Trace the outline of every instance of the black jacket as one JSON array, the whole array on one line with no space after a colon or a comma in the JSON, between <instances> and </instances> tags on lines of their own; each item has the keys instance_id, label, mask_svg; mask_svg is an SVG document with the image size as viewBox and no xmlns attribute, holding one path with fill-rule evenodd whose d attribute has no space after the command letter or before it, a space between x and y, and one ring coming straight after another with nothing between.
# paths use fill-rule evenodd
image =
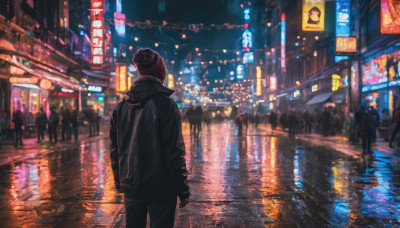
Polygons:
<instances>
[{"instance_id":1,"label":"black jacket","mask_svg":"<svg viewBox=\"0 0 400 228\"><path fill-rule=\"evenodd\" d=\"M187 198L190 194L187 182L187 174L185 156L185 150L181 126L181 118L179 110L174 100L169 97L173 92L163 86L159 80L151 76L144 76L136 81L127 95L117 106L112 115L110 130L110 137L111 141L110 154L116 188L124 193L131 192L153 196L161 195L172 192L182 198Z\"/></svg>"}]
</instances>

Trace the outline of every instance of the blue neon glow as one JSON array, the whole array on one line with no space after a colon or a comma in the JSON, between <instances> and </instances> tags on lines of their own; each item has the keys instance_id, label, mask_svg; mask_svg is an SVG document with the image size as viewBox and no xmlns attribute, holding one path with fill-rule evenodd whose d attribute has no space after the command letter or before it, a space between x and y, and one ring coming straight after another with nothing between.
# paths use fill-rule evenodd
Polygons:
<instances>
[{"instance_id":1,"label":"blue neon glow","mask_svg":"<svg viewBox=\"0 0 400 228\"><path fill-rule=\"evenodd\" d=\"M245 9L244 12L244 18L245 20L249 20L250 18L250 9Z\"/></svg>"},{"instance_id":2,"label":"blue neon glow","mask_svg":"<svg viewBox=\"0 0 400 228\"><path fill-rule=\"evenodd\" d=\"M350 35L350 0L336 0L336 37L349 37ZM339 62L340 61L349 58L346 56L335 56L335 62Z\"/></svg>"}]
</instances>

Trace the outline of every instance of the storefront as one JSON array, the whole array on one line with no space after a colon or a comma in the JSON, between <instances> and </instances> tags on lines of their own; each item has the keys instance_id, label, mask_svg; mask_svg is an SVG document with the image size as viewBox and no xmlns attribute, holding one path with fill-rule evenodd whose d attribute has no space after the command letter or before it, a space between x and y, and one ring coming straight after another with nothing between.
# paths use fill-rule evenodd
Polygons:
<instances>
[{"instance_id":1,"label":"storefront","mask_svg":"<svg viewBox=\"0 0 400 228\"><path fill-rule=\"evenodd\" d=\"M92 109L93 111L101 116L105 115L104 114L105 106L106 94L102 92L104 88L100 86L91 85L87 85L87 91L83 91L82 93L82 97L83 107Z\"/></svg>"},{"instance_id":2,"label":"storefront","mask_svg":"<svg viewBox=\"0 0 400 228\"><path fill-rule=\"evenodd\" d=\"M393 114L393 112L398 105L400 78L399 74L400 66L399 62L400 60L400 51L395 51L380 55L371 59L367 59L361 66L362 74L362 83L361 106L372 107L378 110L379 114L382 115L382 112L388 112Z\"/></svg>"},{"instance_id":3,"label":"storefront","mask_svg":"<svg viewBox=\"0 0 400 228\"><path fill-rule=\"evenodd\" d=\"M79 92L76 91L71 89L56 87L55 90L51 91L49 95L50 107L55 107L57 112L61 112L63 107L65 107L71 110L78 109L79 107Z\"/></svg>"}]
</instances>

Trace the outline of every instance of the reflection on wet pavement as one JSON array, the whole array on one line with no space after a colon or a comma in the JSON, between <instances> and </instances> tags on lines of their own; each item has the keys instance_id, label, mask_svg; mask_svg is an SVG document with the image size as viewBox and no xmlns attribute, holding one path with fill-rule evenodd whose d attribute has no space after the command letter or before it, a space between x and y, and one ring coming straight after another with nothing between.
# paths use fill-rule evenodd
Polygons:
<instances>
[{"instance_id":1,"label":"reflection on wet pavement","mask_svg":"<svg viewBox=\"0 0 400 228\"><path fill-rule=\"evenodd\" d=\"M176 227L280 227L284 226L319 227L332 226L336 227L357 226L400 226L400 168L398 155L390 155L377 151L375 157L371 157L366 163L336 152L309 144L294 141L285 137L270 136L263 132L250 128L248 134L238 138L234 125L230 123L222 123L203 128L203 132L197 136L189 133L188 125L184 123L184 135L187 148L187 163L190 174L191 201L187 208L177 211ZM115 192L108 153L108 140L102 140L87 142L74 149L51 153L31 159L0 166L0 220L3 227L65 227L104 226L124 227L124 216L123 197Z\"/></svg>"}]
</instances>

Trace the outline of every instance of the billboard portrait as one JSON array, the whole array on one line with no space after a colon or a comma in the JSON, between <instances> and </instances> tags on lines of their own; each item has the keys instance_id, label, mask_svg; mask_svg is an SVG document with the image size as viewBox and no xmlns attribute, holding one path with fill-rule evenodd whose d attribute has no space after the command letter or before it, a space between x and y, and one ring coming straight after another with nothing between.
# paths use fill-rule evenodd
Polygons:
<instances>
[{"instance_id":1,"label":"billboard portrait","mask_svg":"<svg viewBox=\"0 0 400 228\"><path fill-rule=\"evenodd\" d=\"M325 0L303 0L302 11L302 30L305 31L324 31L325 8Z\"/></svg>"},{"instance_id":2,"label":"billboard portrait","mask_svg":"<svg viewBox=\"0 0 400 228\"><path fill-rule=\"evenodd\" d=\"M400 32L400 9L398 4L399 4L397 0L381 0L381 33L384 34L399 34Z\"/></svg>"}]
</instances>

